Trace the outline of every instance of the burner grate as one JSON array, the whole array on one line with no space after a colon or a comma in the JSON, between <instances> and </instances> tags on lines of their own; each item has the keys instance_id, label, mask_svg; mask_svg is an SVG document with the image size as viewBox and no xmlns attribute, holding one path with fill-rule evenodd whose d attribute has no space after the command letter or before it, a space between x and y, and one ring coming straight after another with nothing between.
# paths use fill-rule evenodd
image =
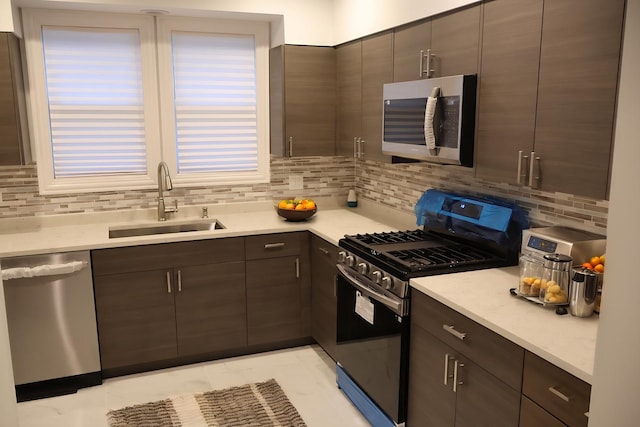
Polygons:
<instances>
[{"instance_id":1,"label":"burner grate","mask_svg":"<svg viewBox=\"0 0 640 427\"><path fill-rule=\"evenodd\" d=\"M388 255L409 266L413 269L419 269L437 266L448 265L464 265L478 263L493 259L493 255L481 252L465 245L454 245L449 246L390 251Z\"/></svg>"}]
</instances>

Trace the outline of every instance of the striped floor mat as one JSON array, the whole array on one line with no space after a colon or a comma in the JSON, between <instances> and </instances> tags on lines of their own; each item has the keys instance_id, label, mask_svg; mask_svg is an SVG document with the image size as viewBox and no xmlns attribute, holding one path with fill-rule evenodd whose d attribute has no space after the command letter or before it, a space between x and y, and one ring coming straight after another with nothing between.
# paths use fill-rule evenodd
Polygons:
<instances>
[{"instance_id":1,"label":"striped floor mat","mask_svg":"<svg viewBox=\"0 0 640 427\"><path fill-rule=\"evenodd\" d=\"M207 427L211 426L230 427L266 426L305 427L304 422L281 388L275 380L271 379L265 382L249 384L227 389L177 396L162 400L111 411L107 415L109 427Z\"/></svg>"}]
</instances>

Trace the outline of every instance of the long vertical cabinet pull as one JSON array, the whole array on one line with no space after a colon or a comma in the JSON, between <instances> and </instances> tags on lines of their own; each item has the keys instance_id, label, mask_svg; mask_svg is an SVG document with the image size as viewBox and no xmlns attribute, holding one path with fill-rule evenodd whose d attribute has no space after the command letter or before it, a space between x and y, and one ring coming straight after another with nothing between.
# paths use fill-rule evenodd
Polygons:
<instances>
[{"instance_id":1,"label":"long vertical cabinet pull","mask_svg":"<svg viewBox=\"0 0 640 427\"><path fill-rule=\"evenodd\" d=\"M289 137L288 141L289 149L289 157L293 157L293 137Z\"/></svg>"},{"instance_id":2,"label":"long vertical cabinet pull","mask_svg":"<svg viewBox=\"0 0 640 427\"><path fill-rule=\"evenodd\" d=\"M353 151L353 156L354 158L358 158L358 150L359 138L354 136L353 141L354 146Z\"/></svg>"},{"instance_id":3,"label":"long vertical cabinet pull","mask_svg":"<svg viewBox=\"0 0 640 427\"><path fill-rule=\"evenodd\" d=\"M299 279L300 277L300 260L301 259L297 258L295 260L295 269L296 279Z\"/></svg>"},{"instance_id":4,"label":"long vertical cabinet pull","mask_svg":"<svg viewBox=\"0 0 640 427\"><path fill-rule=\"evenodd\" d=\"M363 145L365 142L366 141L362 138L358 138L358 148L357 157L358 159L362 159L363 153Z\"/></svg>"},{"instance_id":5,"label":"long vertical cabinet pull","mask_svg":"<svg viewBox=\"0 0 640 427\"><path fill-rule=\"evenodd\" d=\"M173 292L171 290L171 272L169 271L167 271L166 274L167 292L169 293Z\"/></svg>"},{"instance_id":6,"label":"long vertical cabinet pull","mask_svg":"<svg viewBox=\"0 0 640 427\"><path fill-rule=\"evenodd\" d=\"M455 359L451 354L445 353L444 364L444 382L443 380L444 385L448 385L448 380L454 376L449 373L449 363Z\"/></svg>"},{"instance_id":7,"label":"long vertical cabinet pull","mask_svg":"<svg viewBox=\"0 0 640 427\"><path fill-rule=\"evenodd\" d=\"M182 290L182 285L181 270L179 270L178 269L177 274L178 292L181 292Z\"/></svg>"},{"instance_id":8,"label":"long vertical cabinet pull","mask_svg":"<svg viewBox=\"0 0 640 427\"><path fill-rule=\"evenodd\" d=\"M531 152L530 164L529 177L529 185L532 189L536 189L539 187L540 175L540 162L541 158L535 155L535 152Z\"/></svg>"},{"instance_id":9,"label":"long vertical cabinet pull","mask_svg":"<svg viewBox=\"0 0 640 427\"><path fill-rule=\"evenodd\" d=\"M454 363L454 367L453 382L452 389L455 394L457 391L457 387L458 385L462 385L464 383L461 381L459 381L459 368L463 368L464 367L464 363L462 363L455 359Z\"/></svg>"},{"instance_id":10,"label":"long vertical cabinet pull","mask_svg":"<svg viewBox=\"0 0 640 427\"><path fill-rule=\"evenodd\" d=\"M526 182L527 176L528 166L526 163L523 168L523 162L528 162L529 156L523 155L523 151L519 149L518 155L517 178L517 183L522 184Z\"/></svg>"}]
</instances>

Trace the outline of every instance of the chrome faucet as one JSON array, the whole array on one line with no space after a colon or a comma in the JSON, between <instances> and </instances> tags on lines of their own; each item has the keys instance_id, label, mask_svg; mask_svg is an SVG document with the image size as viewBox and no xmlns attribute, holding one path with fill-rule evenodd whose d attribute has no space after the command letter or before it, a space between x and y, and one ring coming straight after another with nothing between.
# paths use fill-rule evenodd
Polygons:
<instances>
[{"instance_id":1,"label":"chrome faucet","mask_svg":"<svg viewBox=\"0 0 640 427\"><path fill-rule=\"evenodd\" d=\"M167 164L162 160L158 165L157 173L158 185L158 205L157 209L158 215L158 221L166 221L166 213L171 213L178 212L178 204L177 200L174 200L174 207L166 208L163 193L164 190L170 191L173 188Z\"/></svg>"}]
</instances>

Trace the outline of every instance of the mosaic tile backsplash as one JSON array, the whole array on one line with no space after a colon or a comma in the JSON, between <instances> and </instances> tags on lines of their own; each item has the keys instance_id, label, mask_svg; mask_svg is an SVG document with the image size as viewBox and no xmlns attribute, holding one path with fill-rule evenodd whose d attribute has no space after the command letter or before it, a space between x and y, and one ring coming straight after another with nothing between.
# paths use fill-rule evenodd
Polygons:
<instances>
[{"instance_id":1,"label":"mosaic tile backsplash","mask_svg":"<svg viewBox=\"0 0 640 427\"><path fill-rule=\"evenodd\" d=\"M526 210L532 223L537 226L543 225L560 224L606 235L608 201L589 199L568 194L543 192L514 185L484 181L474 178L472 169L420 163L388 164L336 156L332 157L308 157L289 159L271 158L271 179L269 183L252 185L175 188L170 195L179 199L182 206L272 200L293 196L345 198L349 189L355 187L359 198L411 214L415 203L426 189L434 188L470 194L495 196L515 202ZM0 218L6 218L146 208L155 208L157 193L156 189L47 196L41 196L38 192L36 166L0 167ZM289 190L290 175L303 175L305 190Z\"/></svg>"}]
</instances>

